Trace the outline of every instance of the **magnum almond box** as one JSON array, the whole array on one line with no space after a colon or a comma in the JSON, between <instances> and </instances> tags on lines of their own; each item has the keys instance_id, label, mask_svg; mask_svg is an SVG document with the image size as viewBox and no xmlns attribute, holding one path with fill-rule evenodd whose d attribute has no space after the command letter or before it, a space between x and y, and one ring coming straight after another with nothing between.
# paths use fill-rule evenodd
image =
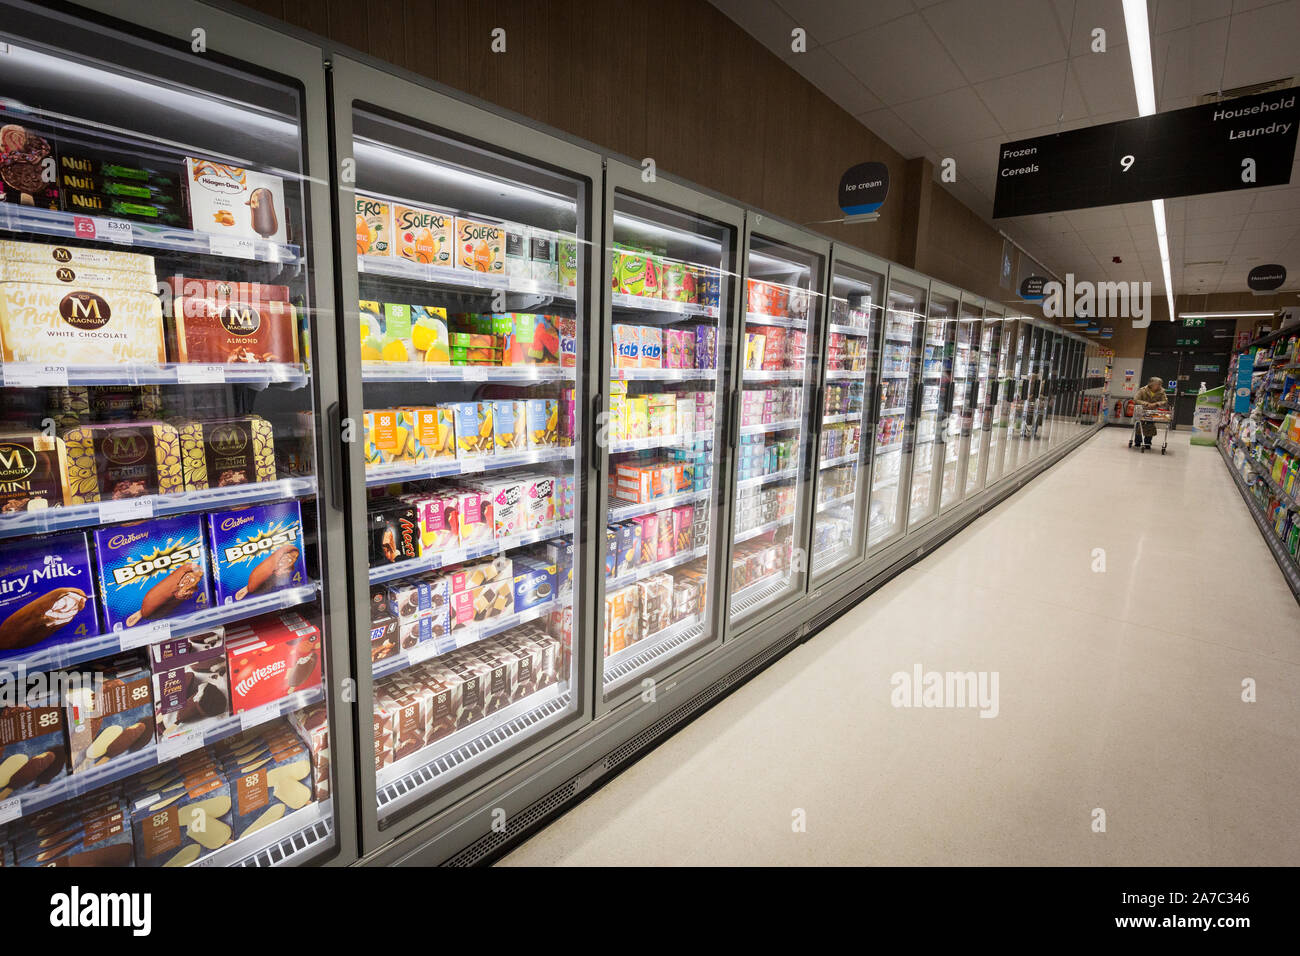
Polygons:
<instances>
[{"instance_id":1,"label":"magnum almond box","mask_svg":"<svg viewBox=\"0 0 1300 956\"><path fill-rule=\"evenodd\" d=\"M192 491L242 484L267 482L276 480L275 446L271 423L256 415L237 418L181 423L178 427L181 444L182 463L186 488Z\"/></svg>"},{"instance_id":2,"label":"magnum almond box","mask_svg":"<svg viewBox=\"0 0 1300 956\"><path fill-rule=\"evenodd\" d=\"M94 576L86 535L80 531L6 543L0 554L0 662L6 657L91 638L100 633L99 619L96 610Z\"/></svg>"},{"instance_id":3,"label":"magnum almond box","mask_svg":"<svg viewBox=\"0 0 1300 956\"><path fill-rule=\"evenodd\" d=\"M301 508L297 501L285 501L214 512L207 516L213 565L214 599L217 604L227 604L286 588L301 586L307 579L304 561L304 544Z\"/></svg>"},{"instance_id":4,"label":"magnum almond box","mask_svg":"<svg viewBox=\"0 0 1300 956\"><path fill-rule=\"evenodd\" d=\"M0 433L0 514L41 510L66 504L70 498L66 462L66 447L62 438L50 437L35 431Z\"/></svg>"},{"instance_id":5,"label":"magnum almond box","mask_svg":"<svg viewBox=\"0 0 1300 956\"><path fill-rule=\"evenodd\" d=\"M166 361L161 306L158 295L74 285L66 286L41 283L0 282L0 342L5 362L45 362L69 365L161 364Z\"/></svg>"},{"instance_id":6,"label":"magnum almond box","mask_svg":"<svg viewBox=\"0 0 1300 956\"><path fill-rule=\"evenodd\" d=\"M174 426L160 422L143 422L133 425L80 425L63 432L68 473L69 505L183 492L184 484L179 435Z\"/></svg>"},{"instance_id":7,"label":"magnum almond box","mask_svg":"<svg viewBox=\"0 0 1300 956\"><path fill-rule=\"evenodd\" d=\"M177 276L167 280L172 298L167 324L167 344L175 361L202 363L297 363L301 361L296 310L288 301L288 287L251 283L185 279Z\"/></svg>"},{"instance_id":8,"label":"magnum almond box","mask_svg":"<svg viewBox=\"0 0 1300 956\"><path fill-rule=\"evenodd\" d=\"M142 623L191 613L209 607L208 561L200 515L183 515L99 528L94 533L105 625L112 630L134 627Z\"/></svg>"}]
</instances>

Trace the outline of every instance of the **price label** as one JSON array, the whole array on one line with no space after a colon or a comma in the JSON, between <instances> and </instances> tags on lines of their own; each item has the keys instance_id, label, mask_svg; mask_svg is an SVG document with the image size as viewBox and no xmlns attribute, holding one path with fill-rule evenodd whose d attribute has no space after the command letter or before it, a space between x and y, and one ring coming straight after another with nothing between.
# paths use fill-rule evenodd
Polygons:
<instances>
[{"instance_id":1,"label":"price label","mask_svg":"<svg viewBox=\"0 0 1300 956\"><path fill-rule=\"evenodd\" d=\"M198 384L225 383L225 369L223 365L217 364L182 364L176 366L178 384Z\"/></svg>"},{"instance_id":2,"label":"price label","mask_svg":"<svg viewBox=\"0 0 1300 956\"><path fill-rule=\"evenodd\" d=\"M210 251L216 255L245 259L254 259L256 249L254 241L250 239L217 235L212 235L210 239Z\"/></svg>"},{"instance_id":3,"label":"price label","mask_svg":"<svg viewBox=\"0 0 1300 956\"><path fill-rule=\"evenodd\" d=\"M466 551L463 549L454 549L442 552L442 565L445 566L461 562L466 559Z\"/></svg>"},{"instance_id":4,"label":"price label","mask_svg":"<svg viewBox=\"0 0 1300 956\"><path fill-rule=\"evenodd\" d=\"M153 516L153 499L149 497L100 502L99 513L100 522L104 524L146 519Z\"/></svg>"},{"instance_id":5,"label":"price label","mask_svg":"<svg viewBox=\"0 0 1300 956\"><path fill-rule=\"evenodd\" d=\"M279 701L274 701L241 713L241 728L246 730L265 723L278 717L281 709Z\"/></svg>"},{"instance_id":6,"label":"price label","mask_svg":"<svg viewBox=\"0 0 1300 956\"><path fill-rule=\"evenodd\" d=\"M22 814L21 797L12 797L0 802L0 823L5 823L19 818Z\"/></svg>"},{"instance_id":7,"label":"price label","mask_svg":"<svg viewBox=\"0 0 1300 956\"><path fill-rule=\"evenodd\" d=\"M437 643L434 641L427 641L418 645L415 649L408 653L408 659L412 664L421 662L436 656L440 653Z\"/></svg>"},{"instance_id":8,"label":"price label","mask_svg":"<svg viewBox=\"0 0 1300 956\"><path fill-rule=\"evenodd\" d=\"M182 734L168 737L158 742L157 747L157 763L163 764L203 746L204 736L201 730L192 729Z\"/></svg>"},{"instance_id":9,"label":"price label","mask_svg":"<svg viewBox=\"0 0 1300 956\"><path fill-rule=\"evenodd\" d=\"M364 256L358 256L357 263L357 270L359 274L363 274L366 270L365 269L365 260Z\"/></svg>"},{"instance_id":10,"label":"price label","mask_svg":"<svg viewBox=\"0 0 1300 956\"><path fill-rule=\"evenodd\" d=\"M485 368L467 367L464 370L464 380L469 381L486 381L487 378Z\"/></svg>"},{"instance_id":11,"label":"price label","mask_svg":"<svg viewBox=\"0 0 1300 956\"><path fill-rule=\"evenodd\" d=\"M67 366L24 363L5 367L3 371L5 385L11 387L66 387L69 383Z\"/></svg>"},{"instance_id":12,"label":"price label","mask_svg":"<svg viewBox=\"0 0 1300 956\"><path fill-rule=\"evenodd\" d=\"M94 223L95 239L125 245L132 245L134 236L131 224L125 220L106 218L95 218Z\"/></svg>"},{"instance_id":13,"label":"price label","mask_svg":"<svg viewBox=\"0 0 1300 956\"><path fill-rule=\"evenodd\" d=\"M169 639L171 635L170 621L157 621L121 631L119 641L121 650L128 650L157 643Z\"/></svg>"},{"instance_id":14,"label":"price label","mask_svg":"<svg viewBox=\"0 0 1300 956\"><path fill-rule=\"evenodd\" d=\"M475 460L471 459L464 462L461 469L462 473L466 474L480 472L484 471L484 462L481 460Z\"/></svg>"}]
</instances>

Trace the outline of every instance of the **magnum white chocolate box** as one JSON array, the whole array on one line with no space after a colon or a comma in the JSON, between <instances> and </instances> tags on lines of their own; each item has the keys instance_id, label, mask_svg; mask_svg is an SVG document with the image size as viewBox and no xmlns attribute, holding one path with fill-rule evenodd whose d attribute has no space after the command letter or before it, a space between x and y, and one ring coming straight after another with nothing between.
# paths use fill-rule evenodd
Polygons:
<instances>
[{"instance_id":1,"label":"magnum white chocolate box","mask_svg":"<svg viewBox=\"0 0 1300 956\"><path fill-rule=\"evenodd\" d=\"M161 304L156 294L34 283L0 282L0 344L5 362L44 362L68 365L152 364L166 362Z\"/></svg>"},{"instance_id":2,"label":"magnum white chocolate box","mask_svg":"<svg viewBox=\"0 0 1300 956\"><path fill-rule=\"evenodd\" d=\"M0 240L0 261L51 264L76 268L110 269L119 271L145 273L151 277L155 275L154 257L145 254L112 250L106 250L8 240Z\"/></svg>"},{"instance_id":3,"label":"magnum white chocolate box","mask_svg":"<svg viewBox=\"0 0 1300 956\"><path fill-rule=\"evenodd\" d=\"M92 288L96 290L108 289L153 294L158 290L153 272L140 272L89 266L60 265L56 262L36 262L0 259L0 282L41 283L70 288Z\"/></svg>"}]
</instances>

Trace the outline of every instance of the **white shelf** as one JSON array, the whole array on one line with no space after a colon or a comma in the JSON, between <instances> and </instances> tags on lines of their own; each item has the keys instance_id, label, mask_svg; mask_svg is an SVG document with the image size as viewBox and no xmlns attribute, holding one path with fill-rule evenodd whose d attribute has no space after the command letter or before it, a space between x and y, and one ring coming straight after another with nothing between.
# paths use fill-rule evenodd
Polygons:
<instances>
[{"instance_id":1,"label":"white shelf","mask_svg":"<svg viewBox=\"0 0 1300 956\"><path fill-rule=\"evenodd\" d=\"M769 370L744 368L742 376L746 387L750 382L773 381L802 381L804 377L804 369L791 369Z\"/></svg>"},{"instance_id":2,"label":"white shelf","mask_svg":"<svg viewBox=\"0 0 1300 956\"><path fill-rule=\"evenodd\" d=\"M368 572L371 584L384 582L415 573L432 570L500 553L543 541L573 534L573 521L566 519L543 528L535 529L496 539L482 545L468 548L448 548L417 558L371 567Z\"/></svg>"},{"instance_id":3,"label":"white shelf","mask_svg":"<svg viewBox=\"0 0 1300 956\"><path fill-rule=\"evenodd\" d=\"M738 480L737 489L743 489L763 486L772 483L796 478L798 470L794 466L777 472Z\"/></svg>"},{"instance_id":4,"label":"white shelf","mask_svg":"<svg viewBox=\"0 0 1300 956\"><path fill-rule=\"evenodd\" d=\"M799 428L802 424L802 419L793 419L777 422L751 424L740 426L740 435L750 435Z\"/></svg>"},{"instance_id":5,"label":"white shelf","mask_svg":"<svg viewBox=\"0 0 1300 956\"><path fill-rule=\"evenodd\" d=\"M827 369L826 374L827 380L833 380L856 379L863 378L868 375L869 369L853 370L833 370Z\"/></svg>"},{"instance_id":6,"label":"white shelf","mask_svg":"<svg viewBox=\"0 0 1300 956\"><path fill-rule=\"evenodd\" d=\"M470 270L444 267L415 262L396 256L359 255L357 262L358 273L397 278L478 291L503 290L512 293L544 296L574 301L574 288L504 275L491 275Z\"/></svg>"},{"instance_id":7,"label":"white shelf","mask_svg":"<svg viewBox=\"0 0 1300 956\"><path fill-rule=\"evenodd\" d=\"M141 498L49 508L41 511L12 513L0 516L0 539L33 534L41 534L76 528L98 527L104 524L145 519L155 516L169 515L308 496L316 493L315 477L281 479L261 484L238 485L177 494L145 496ZM132 514L120 509L125 505L140 509Z\"/></svg>"},{"instance_id":8,"label":"white shelf","mask_svg":"<svg viewBox=\"0 0 1300 956\"><path fill-rule=\"evenodd\" d=\"M717 318L719 313L718 306L710 306L618 293L611 293L611 302L614 309Z\"/></svg>"},{"instance_id":9,"label":"white shelf","mask_svg":"<svg viewBox=\"0 0 1300 956\"><path fill-rule=\"evenodd\" d=\"M880 412L880 418L895 416L900 416L906 414L906 406L894 406L896 407L883 408Z\"/></svg>"},{"instance_id":10,"label":"white shelf","mask_svg":"<svg viewBox=\"0 0 1300 956\"><path fill-rule=\"evenodd\" d=\"M368 361L362 363L362 379L366 382L488 382L525 383L575 380L576 369L572 367L534 365L506 366L457 366L422 363L392 363Z\"/></svg>"},{"instance_id":11,"label":"white shelf","mask_svg":"<svg viewBox=\"0 0 1300 956\"><path fill-rule=\"evenodd\" d=\"M613 368L610 373L610 379L635 381L639 380L672 381L716 380L717 376L716 368L701 369L697 368L688 369L666 368Z\"/></svg>"},{"instance_id":12,"label":"white shelf","mask_svg":"<svg viewBox=\"0 0 1300 956\"><path fill-rule=\"evenodd\" d=\"M685 447L697 441L712 439L715 432L713 430L660 436L649 436L641 438L611 440L609 444L609 453L614 454L665 447Z\"/></svg>"},{"instance_id":13,"label":"white shelf","mask_svg":"<svg viewBox=\"0 0 1300 956\"><path fill-rule=\"evenodd\" d=\"M63 366L43 363L11 362L0 365L0 374L4 387L19 388L56 387L70 385L164 385L241 384L259 388L283 384L295 389L307 384L311 375L305 366L279 363L241 363L219 364L171 363L158 365L133 363L106 366L84 365Z\"/></svg>"},{"instance_id":14,"label":"white shelf","mask_svg":"<svg viewBox=\"0 0 1300 956\"><path fill-rule=\"evenodd\" d=\"M751 324L784 327L802 330L807 328L807 320L785 316L774 316L758 313L746 312L746 323Z\"/></svg>"},{"instance_id":15,"label":"white shelf","mask_svg":"<svg viewBox=\"0 0 1300 956\"><path fill-rule=\"evenodd\" d=\"M816 512L823 512L836 507L852 505L856 499L856 490L847 494L827 501L817 505Z\"/></svg>"},{"instance_id":16,"label":"white shelf","mask_svg":"<svg viewBox=\"0 0 1300 956\"><path fill-rule=\"evenodd\" d=\"M869 328L831 323L828 326L829 331L839 333L864 337L868 337L872 335L872 330Z\"/></svg>"},{"instance_id":17,"label":"white shelf","mask_svg":"<svg viewBox=\"0 0 1300 956\"><path fill-rule=\"evenodd\" d=\"M370 486L497 470L519 466L570 459L574 458L574 449L571 445L540 448L508 454L483 456L472 458L441 458L416 461L402 461L366 467L366 485Z\"/></svg>"},{"instance_id":18,"label":"white shelf","mask_svg":"<svg viewBox=\"0 0 1300 956\"><path fill-rule=\"evenodd\" d=\"M742 543L792 522L794 518L792 514L744 531L737 531L733 536L733 545Z\"/></svg>"},{"instance_id":19,"label":"white shelf","mask_svg":"<svg viewBox=\"0 0 1300 956\"><path fill-rule=\"evenodd\" d=\"M621 522L637 516L654 513L666 509L692 503L709 498L711 488L697 491L685 491L639 503L629 503L614 505L613 503L622 500L610 496L611 506L608 511L607 522L611 524Z\"/></svg>"},{"instance_id":20,"label":"white shelf","mask_svg":"<svg viewBox=\"0 0 1300 956\"><path fill-rule=\"evenodd\" d=\"M861 420L861 411L854 413L839 413L831 415L825 415L822 419L823 424L833 424L851 422L857 422Z\"/></svg>"},{"instance_id":21,"label":"white shelf","mask_svg":"<svg viewBox=\"0 0 1300 956\"><path fill-rule=\"evenodd\" d=\"M606 578L606 592L635 583L648 577L706 556L709 550L707 545L699 548L677 552L671 557L648 564L636 566L622 575Z\"/></svg>"},{"instance_id":22,"label":"white shelf","mask_svg":"<svg viewBox=\"0 0 1300 956\"><path fill-rule=\"evenodd\" d=\"M834 467L847 464L856 463L860 457L860 453L856 452L852 454L821 460L819 464L819 470L825 470Z\"/></svg>"},{"instance_id":23,"label":"white shelf","mask_svg":"<svg viewBox=\"0 0 1300 956\"><path fill-rule=\"evenodd\" d=\"M186 228L160 225L110 217L92 217L74 213L6 203L0 206L0 228L75 241L110 243L121 246L123 250L161 250L294 265L299 261L299 249L296 245L273 243L263 240L234 240Z\"/></svg>"}]
</instances>

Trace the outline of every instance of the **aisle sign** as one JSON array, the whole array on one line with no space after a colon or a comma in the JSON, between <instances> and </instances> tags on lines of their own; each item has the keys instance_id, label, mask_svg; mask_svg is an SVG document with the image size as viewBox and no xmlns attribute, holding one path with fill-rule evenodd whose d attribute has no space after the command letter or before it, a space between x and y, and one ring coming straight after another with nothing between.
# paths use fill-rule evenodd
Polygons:
<instances>
[{"instance_id":1,"label":"aisle sign","mask_svg":"<svg viewBox=\"0 0 1300 956\"><path fill-rule=\"evenodd\" d=\"M1251 382L1254 369L1254 354L1249 352L1243 352L1239 357L1237 365L1237 376L1233 411L1239 414L1246 414L1250 413L1251 393Z\"/></svg>"},{"instance_id":2,"label":"aisle sign","mask_svg":"<svg viewBox=\"0 0 1300 956\"><path fill-rule=\"evenodd\" d=\"M1253 292L1264 293L1276 290L1284 284L1287 274L1285 267L1279 264L1269 264L1255 267L1248 272L1247 285Z\"/></svg>"},{"instance_id":3,"label":"aisle sign","mask_svg":"<svg viewBox=\"0 0 1300 956\"><path fill-rule=\"evenodd\" d=\"M889 171L887 166L880 162L865 162L853 166L842 175L838 190L838 204L847 217L867 216L878 211L887 197L889 186Z\"/></svg>"},{"instance_id":4,"label":"aisle sign","mask_svg":"<svg viewBox=\"0 0 1300 956\"><path fill-rule=\"evenodd\" d=\"M1000 148L993 215L995 219L1259 187L1289 184L1300 122L1300 94L1290 89L1250 96L1003 144Z\"/></svg>"}]
</instances>

